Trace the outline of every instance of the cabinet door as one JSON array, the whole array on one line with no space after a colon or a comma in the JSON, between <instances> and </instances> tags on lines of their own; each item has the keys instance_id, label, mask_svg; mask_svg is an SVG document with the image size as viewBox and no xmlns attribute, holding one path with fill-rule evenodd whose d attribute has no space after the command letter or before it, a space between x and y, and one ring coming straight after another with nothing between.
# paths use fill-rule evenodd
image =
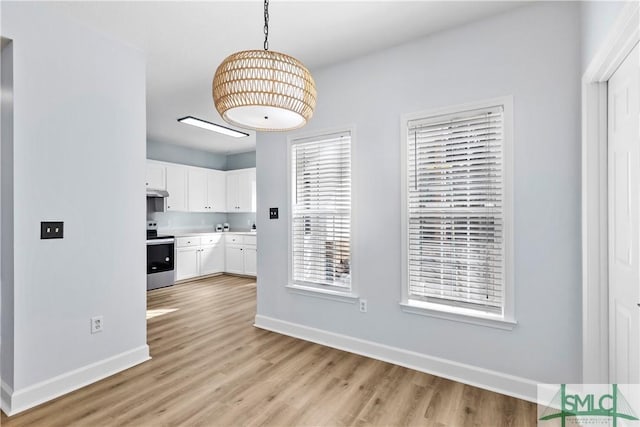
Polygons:
<instances>
[{"instance_id":1,"label":"cabinet door","mask_svg":"<svg viewBox=\"0 0 640 427\"><path fill-rule=\"evenodd\" d=\"M255 169L244 171L238 175L238 194L237 198L238 204L238 211L243 212L256 212L256 173Z\"/></svg>"},{"instance_id":2,"label":"cabinet door","mask_svg":"<svg viewBox=\"0 0 640 427\"><path fill-rule=\"evenodd\" d=\"M198 169L188 169L188 208L190 212L210 212L207 202L207 171Z\"/></svg>"},{"instance_id":3,"label":"cabinet door","mask_svg":"<svg viewBox=\"0 0 640 427\"><path fill-rule=\"evenodd\" d=\"M175 265L176 269L176 280L183 280L194 277L199 276L199 247L186 247L184 248L178 248L176 251L176 261Z\"/></svg>"},{"instance_id":4,"label":"cabinet door","mask_svg":"<svg viewBox=\"0 0 640 427\"><path fill-rule=\"evenodd\" d=\"M166 190L169 194L167 201L167 211L187 211L187 200L186 187L187 183L186 168L179 166L166 166L166 180L167 186Z\"/></svg>"},{"instance_id":5,"label":"cabinet door","mask_svg":"<svg viewBox=\"0 0 640 427\"><path fill-rule=\"evenodd\" d=\"M227 212L238 212L239 208L238 200L239 182L239 175L236 173L231 173L226 175L226 201L227 199L226 208Z\"/></svg>"},{"instance_id":6,"label":"cabinet door","mask_svg":"<svg viewBox=\"0 0 640 427\"><path fill-rule=\"evenodd\" d=\"M257 276L257 252L256 248L250 247L246 247L243 249L244 259L244 274L253 276Z\"/></svg>"},{"instance_id":7,"label":"cabinet door","mask_svg":"<svg viewBox=\"0 0 640 427\"><path fill-rule=\"evenodd\" d=\"M200 250L200 275L205 275L223 272L225 267L225 254L223 245L217 245L215 246L203 246Z\"/></svg>"},{"instance_id":8,"label":"cabinet door","mask_svg":"<svg viewBox=\"0 0 640 427\"><path fill-rule=\"evenodd\" d=\"M146 188L160 190L166 190L165 173L165 166L160 164L147 162L146 169Z\"/></svg>"},{"instance_id":9,"label":"cabinet door","mask_svg":"<svg viewBox=\"0 0 640 427\"><path fill-rule=\"evenodd\" d=\"M229 273L244 274L244 267L243 252L241 247L227 247L225 253L225 271Z\"/></svg>"},{"instance_id":10,"label":"cabinet door","mask_svg":"<svg viewBox=\"0 0 640 427\"><path fill-rule=\"evenodd\" d=\"M207 191L208 211L213 212L226 212L226 177L224 172L211 170L207 174Z\"/></svg>"}]
</instances>

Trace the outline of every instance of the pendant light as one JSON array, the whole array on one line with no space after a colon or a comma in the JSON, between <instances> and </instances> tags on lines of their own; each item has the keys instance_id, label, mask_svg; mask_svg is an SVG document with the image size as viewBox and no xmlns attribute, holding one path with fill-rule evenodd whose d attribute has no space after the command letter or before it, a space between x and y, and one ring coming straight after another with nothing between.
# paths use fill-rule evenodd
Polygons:
<instances>
[{"instance_id":1,"label":"pendant light","mask_svg":"<svg viewBox=\"0 0 640 427\"><path fill-rule=\"evenodd\" d=\"M285 131L299 128L305 125L313 114L316 102L316 90L314 81L308 69L298 60L285 54L269 50L268 40L269 0L264 0L264 50L248 50L235 53L227 57L216 70L213 81L212 90L215 107L225 121L233 125L259 131Z\"/></svg>"}]
</instances>

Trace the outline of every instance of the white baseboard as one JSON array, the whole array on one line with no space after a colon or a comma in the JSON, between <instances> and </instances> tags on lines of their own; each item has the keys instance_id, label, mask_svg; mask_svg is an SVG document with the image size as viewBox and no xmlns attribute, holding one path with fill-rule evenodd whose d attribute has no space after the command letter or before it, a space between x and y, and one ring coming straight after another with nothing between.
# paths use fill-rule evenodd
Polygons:
<instances>
[{"instance_id":1,"label":"white baseboard","mask_svg":"<svg viewBox=\"0 0 640 427\"><path fill-rule=\"evenodd\" d=\"M9 405L11 394L13 393L13 389L3 381L1 381L0 384L0 409L1 407L4 411L4 408L8 408L11 406Z\"/></svg>"},{"instance_id":2,"label":"white baseboard","mask_svg":"<svg viewBox=\"0 0 640 427\"><path fill-rule=\"evenodd\" d=\"M527 379L427 355L322 330L288 322L256 314L254 326L271 331L383 361L452 380L536 403L537 382Z\"/></svg>"},{"instance_id":3,"label":"white baseboard","mask_svg":"<svg viewBox=\"0 0 640 427\"><path fill-rule=\"evenodd\" d=\"M70 392L105 378L146 361L150 359L148 345L144 345L134 349L66 373L19 390L13 390L6 384L2 382L1 398L2 410L7 416L11 416Z\"/></svg>"}]
</instances>

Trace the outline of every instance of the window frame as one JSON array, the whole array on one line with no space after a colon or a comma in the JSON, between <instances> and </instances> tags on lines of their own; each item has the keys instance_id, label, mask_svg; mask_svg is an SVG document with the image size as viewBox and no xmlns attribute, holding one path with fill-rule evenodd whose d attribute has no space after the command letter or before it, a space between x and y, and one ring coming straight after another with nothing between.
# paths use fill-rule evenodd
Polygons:
<instances>
[{"instance_id":1,"label":"window frame","mask_svg":"<svg viewBox=\"0 0 640 427\"><path fill-rule=\"evenodd\" d=\"M400 304L402 311L410 313L508 330L513 329L517 323L515 319L514 276L513 262L514 258L513 233L513 96L504 96L475 102L437 108L402 115L400 120L401 154L401 251L402 287ZM409 223L408 192L409 168L407 162L408 141L407 134L410 121L430 118L436 116L459 113L471 110L489 108L503 106L504 135L502 148L503 162L504 267L503 311L502 315L494 315L477 310L458 307L452 305L431 303L409 299Z\"/></svg>"},{"instance_id":2,"label":"window frame","mask_svg":"<svg viewBox=\"0 0 640 427\"><path fill-rule=\"evenodd\" d=\"M357 283L357 264L354 260L354 244L355 240L354 219L355 215L354 190L354 159L356 131L354 126L344 126L337 128L305 133L297 133L287 137L287 225L288 245L287 252L288 268L286 289L292 293L347 303L355 304L359 298L356 291ZM349 226L350 232L350 284L348 288L294 280L293 275L293 234L292 230L293 222L293 177L292 150L293 146L300 143L316 141L331 137L341 133L348 134L350 138L351 195L350 218Z\"/></svg>"}]
</instances>

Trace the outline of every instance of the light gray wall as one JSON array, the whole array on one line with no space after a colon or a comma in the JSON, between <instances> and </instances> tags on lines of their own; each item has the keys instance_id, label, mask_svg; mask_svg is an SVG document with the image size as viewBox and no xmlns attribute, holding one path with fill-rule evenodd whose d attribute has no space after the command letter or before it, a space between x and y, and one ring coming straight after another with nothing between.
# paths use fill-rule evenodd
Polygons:
<instances>
[{"instance_id":1,"label":"light gray wall","mask_svg":"<svg viewBox=\"0 0 640 427\"><path fill-rule=\"evenodd\" d=\"M580 2L581 8L580 19L581 17L582 52L582 71L584 72L603 41L607 35L611 27L627 2L617 1L585 1Z\"/></svg>"},{"instance_id":2,"label":"light gray wall","mask_svg":"<svg viewBox=\"0 0 640 427\"><path fill-rule=\"evenodd\" d=\"M250 152L227 155L226 170L232 170L256 167L256 151Z\"/></svg>"},{"instance_id":3,"label":"light gray wall","mask_svg":"<svg viewBox=\"0 0 640 427\"><path fill-rule=\"evenodd\" d=\"M13 161L14 263L14 368L13 389L16 395L31 386L129 351L146 348L145 197L144 193L146 116L145 107L145 61L142 53L57 15L42 3L22 2L2 2L2 32L14 41L14 154ZM60 220L65 222L64 240L40 240L40 223L44 220ZM100 334L90 335L90 316L104 315L104 330ZM3 204L3 211L12 207Z\"/></svg>"},{"instance_id":4,"label":"light gray wall","mask_svg":"<svg viewBox=\"0 0 640 427\"><path fill-rule=\"evenodd\" d=\"M579 4L547 2L538 3L404 45L314 72L319 96L315 116L301 133L355 126L356 132L353 149L353 279L361 297L368 300L368 313L359 313L357 305L294 294L284 290L287 283L287 135L258 133L257 149L258 229L261 249L258 261L258 303L257 314L533 380L552 383L581 381L580 244L580 154L579 133L580 43ZM482 100L512 94L514 101L514 151L515 295L517 328L508 331L409 314L400 311L401 288L400 115L406 113ZM280 220L268 220L268 207L280 207Z\"/></svg>"},{"instance_id":5,"label":"light gray wall","mask_svg":"<svg viewBox=\"0 0 640 427\"><path fill-rule=\"evenodd\" d=\"M146 158L154 160L163 161L220 170L226 170L227 164L227 156L182 146L154 141L148 140L146 146Z\"/></svg>"},{"instance_id":6,"label":"light gray wall","mask_svg":"<svg viewBox=\"0 0 640 427\"><path fill-rule=\"evenodd\" d=\"M13 44L9 42L6 46L3 41L0 64L1 68L0 75L1 114L0 169L0 203L2 207L0 211L0 225L2 233L1 246L1 277L1 319L0 317L2 340L0 358L0 376L3 382L13 388L14 323L13 319L14 307L13 272L13 246L14 242L13 235Z\"/></svg>"}]
</instances>

